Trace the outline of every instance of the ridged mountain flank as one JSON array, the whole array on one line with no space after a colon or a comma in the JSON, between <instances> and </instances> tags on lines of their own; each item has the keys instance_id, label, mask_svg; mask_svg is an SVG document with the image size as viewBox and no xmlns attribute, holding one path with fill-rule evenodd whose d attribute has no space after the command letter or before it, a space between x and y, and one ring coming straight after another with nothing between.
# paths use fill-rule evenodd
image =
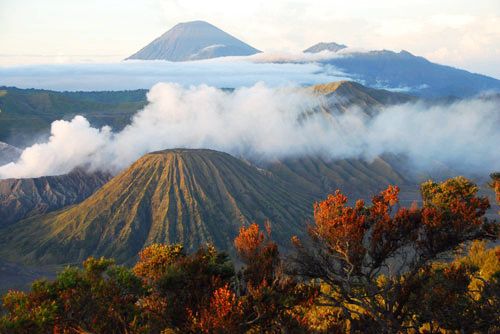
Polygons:
<instances>
[{"instance_id":1,"label":"ridged mountain flank","mask_svg":"<svg viewBox=\"0 0 500 334\"><path fill-rule=\"evenodd\" d=\"M269 218L273 227L273 237L283 244L287 243L291 235L302 233L311 211L312 198L272 175L228 154L210 150L176 149L150 153L138 160L129 168L114 178L86 200L76 206L40 217L34 217L6 228L0 236L0 257L19 261L41 263L60 263L80 261L91 255L113 257L120 262L133 261L135 256L145 245L156 242L181 242L191 251L210 241L221 249L231 251L233 240L241 226L254 221L262 225Z\"/></svg>"},{"instance_id":2,"label":"ridged mountain flank","mask_svg":"<svg viewBox=\"0 0 500 334\"><path fill-rule=\"evenodd\" d=\"M325 103L322 107L329 113L345 112L350 108L354 106L361 110L370 117L380 112L382 108L392 105L402 104L409 102L416 101L416 98L407 94L380 89L376 89L364 86L353 81L339 81L330 83L314 85L310 87L314 93L325 96Z\"/></svg>"},{"instance_id":3,"label":"ridged mountain flank","mask_svg":"<svg viewBox=\"0 0 500 334\"><path fill-rule=\"evenodd\" d=\"M201 21L193 21L178 24L156 39L136 53L126 59L158 60L181 61L187 61L229 56L247 56L261 52L256 49L207 22Z\"/></svg>"},{"instance_id":4,"label":"ridged mountain flank","mask_svg":"<svg viewBox=\"0 0 500 334\"><path fill-rule=\"evenodd\" d=\"M100 172L88 173L80 169L76 169L70 173L63 175L49 176L34 178L6 179L0 180L0 228L14 223L25 218L60 209L63 207L81 202L88 197L108 181L111 177L109 174Z\"/></svg>"}]
</instances>

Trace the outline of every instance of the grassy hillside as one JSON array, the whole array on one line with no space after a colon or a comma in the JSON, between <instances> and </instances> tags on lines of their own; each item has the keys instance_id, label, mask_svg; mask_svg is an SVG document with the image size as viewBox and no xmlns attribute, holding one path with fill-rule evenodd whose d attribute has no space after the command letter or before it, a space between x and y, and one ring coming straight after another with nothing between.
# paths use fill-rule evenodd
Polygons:
<instances>
[{"instance_id":1,"label":"grassy hillside","mask_svg":"<svg viewBox=\"0 0 500 334\"><path fill-rule=\"evenodd\" d=\"M29 262L56 263L79 261L91 255L113 257L122 262L129 262L145 245L155 242L183 242L189 251L210 241L221 249L231 250L233 240L241 226L254 221L262 225L266 219L272 220L274 237L282 244L287 244L291 235L304 233L306 220L310 217L313 198L270 174L224 153L208 150L182 150L178 149L152 153L141 158L128 169L113 179L93 195L80 204L61 211L23 221L3 230L0 236L0 253L3 258L22 259Z\"/></svg>"},{"instance_id":2,"label":"grassy hillside","mask_svg":"<svg viewBox=\"0 0 500 334\"><path fill-rule=\"evenodd\" d=\"M314 193L316 197L321 198L327 194L339 189L355 198L370 198L388 184L408 185L412 183L397 171L392 162L389 162L380 157L376 158L371 162L367 162L360 159L346 159L334 160L318 157L303 157L286 159L269 164L265 167L276 176L295 184Z\"/></svg>"},{"instance_id":3,"label":"grassy hillside","mask_svg":"<svg viewBox=\"0 0 500 334\"><path fill-rule=\"evenodd\" d=\"M129 123L131 116L146 104L146 90L123 91L113 92L60 92L30 89L20 89L8 87L0 87L0 141L4 141L17 146L22 146L30 143L40 135L48 133L52 122L59 119L70 119L76 115L83 115L88 118L92 125L99 127L109 125L116 129L120 129Z\"/></svg>"},{"instance_id":4,"label":"grassy hillside","mask_svg":"<svg viewBox=\"0 0 500 334\"><path fill-rule=\"evenodd\" d=\"M338 81L329 83L316 85L310 88L315 92L327 96L334 96L342 99L344 107L348 106L355 105L363 109L367 107L369 108L376 107L381 107L385 105L398 104L413 101L417 98L407 94L380 89L376 89L364 86L358 83L351 81Z\"/></svg>"}]
</instances>

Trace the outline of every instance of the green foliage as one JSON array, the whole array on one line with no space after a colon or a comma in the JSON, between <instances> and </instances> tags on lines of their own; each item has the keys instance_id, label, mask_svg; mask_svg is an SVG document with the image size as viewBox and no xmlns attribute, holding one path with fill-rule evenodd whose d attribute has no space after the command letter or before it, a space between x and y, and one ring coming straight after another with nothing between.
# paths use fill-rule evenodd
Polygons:
<instances>
[{"instance_id":1,"label":"green foliage","mask_svg":"<svg viewBox=\"0 0 500 334\"><path fill-rule=\"evenodd\" d=\"M422 283L421 294L414 294L410 303L414 318L416 323L431 325L442 330L455 331L462 331L468 333L493 333L500 330L500 292L498 279L500 275L500 260L495 254L500 250L500 246L487 249L485 242L473 242L465 256L459 257L451 263L435 263L433 267L421 273Z\"/></svg>"},{"instance_id":2,"label":"green foliage","mask_svg":"<svg viewBox=\"0 0 500 334\"><path fill-rule=\"evenodd\" d=\"M33 290L31 294L15 291L11 291L3 297L3 306L9 315L0 319L0 329L2 333L41 333L50 331L56 318L57 310L57 305L53 300L47 299L36 302L37 290Z\"/></svg>"},{"instance_id":3,"label":"green foliage","mask_svg":"<svg viewBox=\"0 0 500 334\"><path fill-rule=\"evenodd\" d=\"M421 184L421 192L424 205L429 206L431 205L444 208L450 205L453 200L459 199L469 201L474 198L478 190L477 186L465 177L461 176L449 179L441 183L437 183L431 180L428 181Z\"/></svg>"},{"instance_id":4,"label":"green foliage","mask_svg":"<svg viewBox=\"0 0 500 334\"><path fill-rule=\"evenodd\" d=\"M53 282L43 281L34 282L30 294L25 294L11 291L4 298L4 306L8 312L2 319L2 331L15 333L32 330L37 333L67 330L71 332L88 331L99 333L122 333L135 321L138 314L138 310L135 303L145 292L140 279L134 275L129 269L115 266L112 260L90 258L83 263L83 269L69 267L62 271Z\"/></svg>"}]
</instances>

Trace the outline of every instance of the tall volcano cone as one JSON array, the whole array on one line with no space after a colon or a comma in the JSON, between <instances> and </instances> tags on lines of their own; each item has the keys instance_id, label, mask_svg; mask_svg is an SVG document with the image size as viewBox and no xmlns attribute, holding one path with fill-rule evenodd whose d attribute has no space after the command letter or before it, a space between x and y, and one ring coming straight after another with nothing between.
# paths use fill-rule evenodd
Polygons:
<instances>
[{"instance_id":1,"label":"tall volcano cone","mask_svg":"<svg viewBox=\"0 0 500 334\"><path fill-rule=\"evenodd\" d=\"M191 21L193 22L180 23L175 26L136 53L126 59L158 60L183 61L205 59L228 56L245 56L255 54L261 51L256 49L207 22L201 21Z\"/></svg>"},{"instance_id":2,"label":"tall volcano cone","mask_svg":"<svg viewBox=\"0 0 500 334\"><path fill-rule=\"evenodd\" d=\"M151 153L144 156L85 201L68 209L40 217L35 217L5 229L0 237L0 254L6 258L41 263L59 263L80 261L90 256L101 256L112 257L121 262L130 262L145 245L155 242L182 242L188 250L193 250L207 242L211 242L221 249L231 251L234 238L242 225L254 221L262 225L267 218L273 225L273 238L285 245L292 235L303 233L306 220L311 212L312 199L271 175L228 154L209 150L197 150L177 149Z\"/></svg>"}]
</instances>

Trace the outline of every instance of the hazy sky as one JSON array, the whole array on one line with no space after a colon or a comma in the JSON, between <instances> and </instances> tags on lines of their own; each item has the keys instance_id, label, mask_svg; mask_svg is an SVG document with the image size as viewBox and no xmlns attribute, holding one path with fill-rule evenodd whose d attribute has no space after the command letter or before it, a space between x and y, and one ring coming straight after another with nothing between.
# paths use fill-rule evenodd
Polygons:
<instances>
[{"instance_id":1,"label":"hazy sky","mask_svg":"<svg viewBox=\"0 0 500 334\"><path fill-rule=\"evenodd\" d=\"M348 1L328 0L252 0L141 0L0 0L0 64L22 64L36 62L103 62L119 60L133 53L179 22L194 20L205 20L234 35L255 47L265 51L278 51L301 50L320 41L333 41L367 49L405 49L415 54L424 56L435 62L447 64L486 74L500 78L500 0L352 0Z\"/></svg>"}]
</instances>

